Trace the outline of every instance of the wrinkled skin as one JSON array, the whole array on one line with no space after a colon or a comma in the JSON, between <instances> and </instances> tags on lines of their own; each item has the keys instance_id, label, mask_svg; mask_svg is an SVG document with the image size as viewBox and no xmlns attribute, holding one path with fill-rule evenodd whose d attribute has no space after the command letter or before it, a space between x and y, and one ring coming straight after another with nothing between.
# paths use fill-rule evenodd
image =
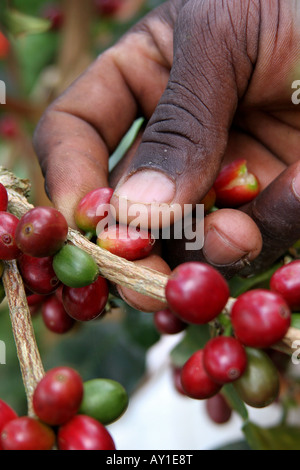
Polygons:
<instances>
[{"instance_id":1,"label":"wrinkled skin","mask_svg":"<svg viewBox=\"0 0 300 470\"><path fill-rule=\"evenodd\" d=\"M136 202L154 203L158 210L161 203L198 204L211 186L222 165L237 158L247 158L250 171L257 175L263 192L254 202L238 210L226 209L215 212L205 219L205 243L202 251L185 253L174 241L164 242L166 253L161 250L139 263L167 273L177 264L191 258L203 260L217 267L228 277L238 272L250 274L270 264L300 237L300 163L298 159L300 144L300 108L292 103L292 82L300 79L300 4L295 0L172 0L166 2L143 19L114 46L101 55L77 81L47 109L36 130L34 143L46 180L46 187L52 201L66 216L70 224L74 226L74 208L87 191L109 184L116 188L112 201L117 208L120 197ZM146 118L146 128L134 146L110 177L108 173L108 158L135 119L141 115ZM151 311L159 308L158 302L119 287L119 293L136 307ZM125 214L118 214L121 221Z\"/></svg>"}]
</instances>

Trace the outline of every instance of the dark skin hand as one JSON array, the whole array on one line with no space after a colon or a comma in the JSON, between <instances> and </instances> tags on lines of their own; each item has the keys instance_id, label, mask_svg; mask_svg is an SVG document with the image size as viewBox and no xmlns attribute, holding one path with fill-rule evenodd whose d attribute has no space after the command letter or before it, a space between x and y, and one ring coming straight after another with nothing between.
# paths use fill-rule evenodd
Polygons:
<instances>
[{"instance_id":1,"label":"dark skin hand","mask_svg":"<svg viewBox=\"0 0 300 470\"><path fill-rule=\"evenodd\" d=\"M212 185L222 165L239 157L247 158L249 170L257 175L263 192L254 201L240 210L222 209L205 218L205 241L203 251L185 253L172 241L167 242L167 264L161 251L138 263L168 273L173 265L191 258L203 260L217 267L228 277L243 270L249 274L270 264L300 237L300 108L292 103L292 82L300 78L300 5L296 0L170 0L152 12L133 28L114 46L101 55L79 79L47 109L36 130L34 143L46 180L47 191L55 206L63 212L70 225L74 225L73 211L79 201L88 191L101 186L116 185L112 202L117 210L120 197L132 203L146 203L160 211L161 204L198 204ZM108 181L108 159L134 120L141 115L147 119L147 125L138 146L137 142ZM154 311L162 306L155 301L118 286L121 296L141 310ZM126 214L120 212L118 220L123 221ZM144 222L149 223L148 214Z\"/></svg>"}]
</instances>

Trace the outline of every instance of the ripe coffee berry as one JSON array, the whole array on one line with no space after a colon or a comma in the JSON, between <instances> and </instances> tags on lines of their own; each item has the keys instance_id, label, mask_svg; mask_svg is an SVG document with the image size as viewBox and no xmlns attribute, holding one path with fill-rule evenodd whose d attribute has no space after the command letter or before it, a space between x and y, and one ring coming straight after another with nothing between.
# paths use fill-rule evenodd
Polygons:
<instances>
[{"instance_id":1,"label":"ripe coffee berry","mask_svg":"<svg viewBox=\"0 0 300 470\"><path fill-rule=\"evenodd\" d=\"M181 380L181 370L182 368L178 366L172 366L171 371L172 375L172 379L175 390L181 395L186 396L186 394L183 388Z\"/></svg>"},{"instance_id":2,"label":"ripe coffee berry","mask_svg":"<svg viewBox=\"0 0 300 470\"><path fill-rule=\"evenodd\" d=\"M55 435L53 430L42 422L30 417L25 416L13 420L4 426L1 435L1 444L4 450L51 450L55 443Z\"/></svg>"},{"instance_id":3,"label":"ripe coffee berry","mask_svg":"<svg viewBox=\"0 0 300 470\"><path fill-rule=\"evenodd\" d=\"M4 59L8 56L10 49L10 44L8 40L3 34L0 30L0 60Z\"/></svg>"},{"instance_id":4,"label":"ripe coffee berry","mask_svg":"<svg viewBox=\"0 0 300 470\"><path fill-rule=\"evenodd\" d=\"M209 376L216 382L220 384L226 384L234 381L241 377L245 370L247 365L247 356L244 348L240 342L234 338L220 336L210 340L205 346L203 352L203 361L204 367Z\"/></svg>"},{"instance_id":5,"label":"ripe coffee berry","mask_svg":"<svg viewBox=\"0 0 300 470\"><path fill-rule=\"evenodd\" d=\"M0 260L13 260L18 258L21 253L16 243L15 237L16 233L17 226L20 220L15 216L7 212L3 211L0 214Z\"/></svg>"},{"instance_id":6,"label":"ripe coffee berry","mask_svg":"<svg viewBox=\"0 0 300 470\"><path fill-rule=\"evenodd\" d=\"M285 300L289 306L291 310L296 312L300 310L300 261L298 260L283 266L276 271L273 275L270 281L270 287L272 291L276 292L282 296Z\"/></svg>"},{"instance_id":7,"label":"ripe coffee berry","mask_svg":"<svg viewBox=\"0 0 300 470\"><path fill-rule=\"evenodd\" d=\"M19 125L15 118L12 116L6 115L1 119L0 120L0 136L5 139L10 140L16 139L20 133ZM1 32L0 34L0 44L1 42ZM1 49L1 44L0 47Z\"/></svg>"},{"instance_id":8,"label":"ripe coffee berry","mask_svg":"<svg viewBox=\"0 0 300 470\"><path fill-rule=\"evenodd\" d=\"M64 307L69 316L78 321L90 321L100 316L103 312L107 303L109 294L109 290L107 281L103 277L99 276L91 285L79 288L74 288L66 286L63 286L62 299Z\"/></svg>"},{"instance_id":9,"label":"ripe coffee berry","mask_svg":"<svg viewBox=\"0 0 300 470\"><path fill-rule=\"evenodd\" d=\"M38 258L30 256L22 253L18 260L18 266L25 285L32 293L43 295L48 295L53 293L61 284L54 271L52 265L53 261L53 257L48 257Z\"/></svg>"},{"instance_id":10,"label":"ripe coffee berry","mask_svg":"<svg viewBox=\"0 0 300 470\"><path fill-rule=\"evenodd\" d=\"M91 233L91 234L96 236L97 226L102 220L107 218L109 211L109 204L113 193L113 189L109 188L99 188L89 192L79 203L75 211L74 217L78 228L87 233Z\"/></svg>"},{"instance_id":11,"label":"ripe coffee berry","mask_svg":"<svg viewBox=\"0 0 300 470\"><path fill-rule=\"evenodd\" d=\"M258 195L260 190L258 181L255 175L248 172L247 161L242 159L238 159L224 167L219 174L214 184L214 188L216 193L216 205L219 207L238 207L251 201Z\"/></svg>"},{"instance_id":12,"label":"ripe coffee berry","mask_svg":"<svg viewBox=\"0 0 300 470\"><path fill-rule=\"evenodd\" d=\"M181 373L181 381L183 389L187 396L196 399L200 399L200 400L209 398L213 396L219 392L222 386L218 384L211 379L204 368L203 361L203 350L199 350L191 356L182 368Z\"/></svg>"},{"instance_id":13,"label":"ripe coffee berry","mask_svg":"<svg viewBox=\"0 0 300 470\"><path fill-rule=\"evenodd\" d=\"M5 187L5 186L0 183L0 211L7 211L8 201L8 196L7 191Z\"/></svg>"},{"instance_id":14,"label":"ripe coffee berry","mask_svg":"<svg viewBox=\"0 0 300 470\"><path fill-rule=\"evenodd\" d=\"M45 300L45 296L44 295L34 294L29 294L31 295L27 295L27 301L31 315L33 316L37 313L38 313L42 305Z\"/></svg>"},{"instance_id":15,"label":"ripe coffee berry","mask_svg":"<svg viewBox=\"0 0 300 470\"><path fill-rule=\"evenodd\" d=\"M182 321L169 310L169 309L165 309L154 313L154 324L156 328L161 334L165 334L170 335L176 334L182 331L187 327L186 323Z\"/></svg>"},{"instance_id":16,"label":"ripe coffee berry","mask_svg":"<svg viewBox=\"0 0 300 470\"><path fill-rule=\"evenodd\" d=\"M63 334L71 330L75 324L75 320L69 316L64 307L61 301L54 295L46 299L45 299L42 305L42 317L45 325L51 332L59 334Z\"/></svg>"},{"instance_id":17,"label":"ripe coffee berry","mask_svg":"<svg viewBox=\"0 0 300 470\"><path fill-rule=\"evenodd\" d=\"M51 207L37 207L27 212L20 220L16 232L16 242L20 250L24 253L34 257L43 257L52 256L61 249L66 240L68 232L68 226L65 218L59 211Z\"/></svg>"},{"instance_id":18,"label":"ripe coffee berry","mask_svg":"<svg viewBox=\"0 0 300 470\"><path fill-rule=\"evenodd\" d=\"M229 287L222 275L215 269L206 264L195 262L188 262L177 267L172 273L167 283L165 292L167 301L170 308L182 321L194 324L204 324L209 322L221 313L227 302L229 297Z\"/></svg>"},{"instance_id":19,"label":"ripe coffee berry","mask_svg":"<svg viewBox=\"0 0 300 470\"><path fill-rule=\"evenodd\" d=\"M219 393L206 401L205 405L207 414L211 420L215 423L220 425L225 424L229 421L232 415L232 410L229 406L227 402L221 393Z\"/></svg>"},{"instance_id":20,"label":"ripe coffee berry","mask_svg":"<svg viewBox=\"0 0 300 470\"><path fill-rule=\"evenodd\" d=\"M0 436L5 425L9 422L17 418L18 417L16 412L6 403L2 400L0 400ZM0 450L3 450L1 444L1 437L0 440Z\"/></svg>"},{"instance_id":21,"label":"ripe coffee berry","mask_svg":"<svg viewBox=\"0 0 300 470\"><path fill-rule=\"evenodd\" d=\"M113 254L126 259L132 261L144 258L151 252L155 243L155 239L148 232L123 225L114 225L109 227L98 235L97 244L102 248L107 250Z\"/></svg>"},{"instance_id":22,"label":"ripe coffee berry","mask_svg":"<svg viewBox=\"0 0 300 470\"><path fill-rule=\"evenodd\" d=\"M75 416L65 424L59 428L58 435L58 446L59 450L115 450L116 448L113 440L110 434L102 424L93 418L85 415L79 414Z\"/></svg>"},{"instance_id":23,"label":"ripe coffee berry","mask_svg":"<svg viewBox=\"0 0 300 470\"><path fill-rule=\"evenodd\" d=\"M97 12L102 16L112 16L118 12L122 5L122 0L94 0L94 4Z\"/></svg>"},{"instance_id":24,"label":"ripe coffee berry","mask_svg":"<svg viewBox=\"0 0 300 470\"><path fill-rule=\"evenodd\" d=\"M267 348L272 346L284 337L291 324L291 313L287 304L281 296L276 293L263 289L254 289L239 296L233 306L231 314L231 319L236 337L245 345L255 348Z\"/></svg>"},{"instance_id":25,"label":"ripe coffee berry","mask_svg":"<svg viewBox=\"0 0 300 470\"><path fill-rule=\"evenodd\" d=\"M33 396L33 405L36 415L44 422L49 425L55 426L63 424L69 420L78 412L83 396L83 383L79 374L71 368L67 367L56 367L46 373L35 389Z\"/></svg>"},{"instance_id":26,"label":"ripe coffee berry","mask_svg":"<svg viewBox=\"0 0 300 470\"><path fill-rule=\"evenodd\" d=\"M51 23L51 30L55 31L59 31L63 25L64 21L64 15L62 9L59 5L51 3L50 3L46 5L45 6L42 11L42 17L49 20Z\"/></svg>"}]
</instances>

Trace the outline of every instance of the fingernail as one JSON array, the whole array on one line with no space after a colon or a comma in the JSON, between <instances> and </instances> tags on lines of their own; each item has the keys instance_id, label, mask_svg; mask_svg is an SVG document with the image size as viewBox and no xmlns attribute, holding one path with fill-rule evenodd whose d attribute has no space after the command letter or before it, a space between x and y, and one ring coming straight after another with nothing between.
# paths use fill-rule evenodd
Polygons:
<instances>
[{"instance_id":1,"label":"fingernail","mask_svg":"<svg viewBox=\"0 0 300 470\"><path fill-rule=\"evenodd\" d=\"M119 197L126 199L133 202L149 204L152 203L170 203L174 199L175 193L175 183L165 175L158 171L146 170L144 171L140 171L134 174L124 183L119 187L116 188L115 194Z\"/></svg>"},{"instance_id":2,"label":"fingernail","mask_svg":"<svg viewBox=\"0 0 300 470\"><path fill-rule=\"evenodd\" d=\"M203 253L207 261L212 264L222 266L228 265L236 262L243 258L247 257L248 253L240 249L227 238L219 231L215 227L211 227L205 236L204 246L203 249Z\"/></svg>"},{"instance_id":3,"label":"fingernail","mask_svg":"<svg viewBox=\"0 0 300 470\"><path fill-rule=\"evenodd\" d=\"M292 183L292 187L295 195L300 201L300 172L294 179Z\"/></svg>"}]
</instances>

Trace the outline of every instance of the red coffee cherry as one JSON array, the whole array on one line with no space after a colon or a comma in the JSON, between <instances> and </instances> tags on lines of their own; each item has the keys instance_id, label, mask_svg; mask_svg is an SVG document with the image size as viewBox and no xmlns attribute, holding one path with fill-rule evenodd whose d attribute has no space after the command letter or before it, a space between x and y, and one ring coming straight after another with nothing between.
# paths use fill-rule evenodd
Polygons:
<instances>
[{"instance_id":1,"label":"red coffee cherry","mask_svg":"<svg viewBox=\"0 0 300 470\"><path fill-rule=\"evenodd\" d=\"M52 265L53 261L53 257L48 257L38 258L30 256L22 253L18 260L18 265L24 284L32 293L36 294L45 295L49 295L56 291L56 290L61 284L54 271Z\"/></svg>"},{"instance_id":2,"label":"red coffee cherry","mask_svg":"<svg viewBox=\"0 0 300 470\"><path fill-rule=\"evenodd\" d=\"M0 119L0 136L5 139L10 141L15 139L19 136L20 132L19 125L17 121L14 116L6 115ZM0 33L0 50L1 48L1 31ZM1 56L1 52L0 51L0 56ZM1 61L1 57L0 58Z\"/></svg>"},{"instance_id":3,"label":"red coffee cherry","mask_svg":"<svg viewBox=\"0 0 300 470\"><path fill-rule=\"evenodd\" d=\"M247 165L247 161L242 159L238 159L227 165L221 170L214 184L214 188L216 193L216 205L219 207L238 207L251 201L260 193L260 186L256 176L248 171Z\"/></svg>"},{"instance_id":4,"label":"red coffee cherry","mask_svg":"<svg viewBox=\"0 0 300 470\"><path fill-rule=\"evenodd\" d=\"M7 211L8 201L8 194L6 189L4 185L0 183L0 211Z\"/></svg>"},{"instance_id":5,"label":"red coffee cherry","mask_svg":"<svg viewBox=\"0 0 300 470\"><path fill-rule=\"evenodd\" d=\"M10 43L6 37L4 36L2 32L0 32L0 60L7 58L8 55L10 50Z\"/></svg>"},{"instance_id":6,"label":"red coffee cherry","mask_svg":"<svg viewBox=\"0 0 300 470\"><path fill-rule=\"evenodd\" d=\"M30 417L24 416L10 421L3 429L1 433L1 444L4 450L51 450L55 443L55 435L53 430L42 422Z\"/></svg>"},{"instance_id":7,"label":"red coffee cherry","mask_svg":"<svg viewBox=\"0 0 300 470\"><path fill-rule=\"evenodd\" d=\"M152 237L151 234L145 231L136 229L132 227L128 227L124 225L112 225L98 235L97 244L102 248L107 250L113 254L131 261L145 258L152 251L155 241Z\"/></svg>"},{"instance_id":8,"label":"red coffee cherry","mask_svg":"<svg viewBox=\"0 0 300 470\"><path fill-rule=\"evenodd\" d=\"M54 426L64 424L74 416L78 412L83 396L83 383L79 374L71 368L67 367L57 367L47 372L43 378L38 384L34 392L33 399L33 404L34 410L39 419L49 425Z\"/></svg>"},{"instance_id":9,"label":"red coffee cherry","mask_svg":"<svg viewBox=\"0 0 300 470\"><path fill-rule=\"evenodd\" d=\"M221 274L215 269L205 264L197 262L188 262L177 267L172 273L167 283L165 292L167 301L170 308L182 321L194 324L204 324L209 322L221 313L227 302L229 297L229 288L227 283Z\"/></svg>"},{"instance_id":10,"label":"red coffee cherry","mask_svg":"<svg viewBox=\"0 0 300 470\"><path fill-rule=\"evenodd\" d=\"M109 290L107 281L103 277L99 276L91 285L79 288L74 288L66 286L63 286L62 295L62 299L64 307L69 316L78 321L90 321L100 316L103 312L107 303L109 294Z\"/></svg>"},{"instance_id":11,"label":"red coffee cherry","mask_svg":"<svg viewBox=\"0 0 300 470\"><path fill-rule=\"evenodd\" d=\"M266 348L270 347L281 340L285 335L291 324L291 313L287 304L281 296L273 292L263 289L254 289L239 296L233 306L231 314L231 319L234 330L236 336L244 345L255 348Z\"/></svg>"},{"instance_id":12,"label":"red coffee cherry","mask_svg":"<svg viewBox=\"0 0 300 470\"><path fill-rule=\"evenodd\" d=\"M112 16L118 12L122 5L122 0L94 0L94 4L97 12L102 16Z\"/></svg>"},{"instance_id":13,"label":"red coffee cherry","mask_svg":"<svg viewBox=\"0 0 300 470\"><path fill-rule=\"evenodd\" d=\"M19 221L19 219L14 215L4 211L0 212L0 260L13 260L18 258L21 253L16 243L15 237L16 235L16 231Z\"/></svg>"},{"instance_id":14,"label":"red coffee cherry","mask_svg":"<svg viewBox=\"0 0 300 470\"><path fill-rule=\"evenodd\" d=\"M17 418L17 414L7 403L2 400L0 400L0 436L3 429L6 424L11 421ZM1 438L0 440L0 450L4 450L3 449L1 445Z\"/></svg>"},{"instance_id":15,"label":"red coffee cherry","mask_svg":"<svg viewBox=\"0 0 300 470\"><path fill-rule=\"evenodd\" d=\"M64 334L71 330L75 324L75 320L69 316L64 307L61 301L54 295L44 300L42 307L42 317L45 325L48 329L54 333L59 334Z\"/></svg>"},{"instance_id":16,"label":"red coffee cherry","mask_svg":"<svg viewBox=\"0 0 300 470\"><path fill-rule=\"evenodd\" d=\"M300 310L300 260L297 260L283 266L276 271L273 275L270 281L270 286L271 290L281 295L285 300L289 306L291 310L296 312Z\"/></svg>"},{"instance_id":17,"label":"red coffee cherry","mask_svg":"<svg viewBox=\"0 0 300 470\"><path fill-rule=\"evenodd\" d=\"M205 404L206 411L209 417L214 423L219 425L228 423L232 415L232 410L229 406L223 395L220 393L208 399Z\"/></svg>"},{"instance_id":18,"label":"red coffee cherry","mask_svg":"<svg viewBox=\"0 0 300 470\"><path fill-rule=\"evenodd\" d=\"M20 220L16 232L16 242L20 250L26 254L35 257L45 257L52 256L60 250L64 244L66 240L68 232L68 226L65 218L59 211L51 207L37 207L27 212Z\"/></svg>"},{"instance_id":19,"label":"red coffee cherry","mask_svg":"<svg viewBox=\"0 0 300 470\"><path fill-rule=\"evenodd\" d=\"M154 324L157 330L162 334L171 335L176 334L182 331L187 327L186 323L182 321L169 310L169 309L165 309L154 313Z\"/></svg>"},{"instance_id":20,"label":"red coffee cherry","mask_svg":"<svg viewBox=\"0 0 300 470\"><path fill-rule=\"evenodd\" d=\"M42 11L42 17L49 20L51 23L51 30L54 31L59 31L63 25L64 21L64 16L62 8L58 5L56 4L50 3L46 5L45 5Z\"/></svg>"},{"instance_id":21,"label":"red coffee cherry","mask_svg":"<svg viewBox=\"0 0 300 470\"><path fill-rule=\"evenodd\" d=\"M213 396L219 392L222 386L212 380L208 375L204 368L203 361L203 350L199 350L191 356L182 368L181 373L181 380L182 386L184 391L189 397L200 400L209 398Z\"/></svg>"},{"instance_id":22,"label":"red coffee cherry","mask_svg":"<svg viewBox=\"0 0 300 470\"><path fill-rule=\"evenodd\" d=\"M231 337L224 337L220 336L212 339L205 345L203 352L203 361L204 367L211 379L220 384L230 383L241 377L245 371L247 366L247 355L245 349L239 341Z\"/></svg>"},{"instance_id":23,"label":"red coffee cherry","mask_svg":"<svg viewBox=\"0 0 300 470\"><path fill-rule=\"evenodd\" d=\"M38 313L42 305L46 298L46 296L37 294L29 294L31 295L27 295L27 301L31 315L33 316L37 313Z\"/></svg>"},{"instance_id":24,"label":"red coffee cherry","mask_svg":"<svg viewBox=\"0 0 300 470\"><path fill-rule=\"evenodd\" d=\"M176 391L181 395L186 396L186 394L183 388L181 381L181 372L182 368L177 366L178 367L174 366L171 369L173 383Z\"/></svg>"},{"instance_id":25,"label":"red coffee cherry","mask_svg":"<svg viewBox=\"0 0 300 470\"><path fill-rule=\"evenodd\" d=\"M91 233L92 235L96 235L97 231L97 226L101 220L106 219L108 212L108 206L114 191L110 188L99 188L89 192L79 203L75 211L75 221L79 229L85 232Z\"/></svg>"},{"instance_id":26,"label":"red coffee cherry","mask_svg":"<svg viewBox=\"0 0 300 470\"><path fill-rule=\"evenodd\" d=\"M85 415L76 415L68 422L59 428L58 435L58 446L59 450L116 450L115 444L110 434L104 426L95 419Z\"/></svg>"}]
</instances>

